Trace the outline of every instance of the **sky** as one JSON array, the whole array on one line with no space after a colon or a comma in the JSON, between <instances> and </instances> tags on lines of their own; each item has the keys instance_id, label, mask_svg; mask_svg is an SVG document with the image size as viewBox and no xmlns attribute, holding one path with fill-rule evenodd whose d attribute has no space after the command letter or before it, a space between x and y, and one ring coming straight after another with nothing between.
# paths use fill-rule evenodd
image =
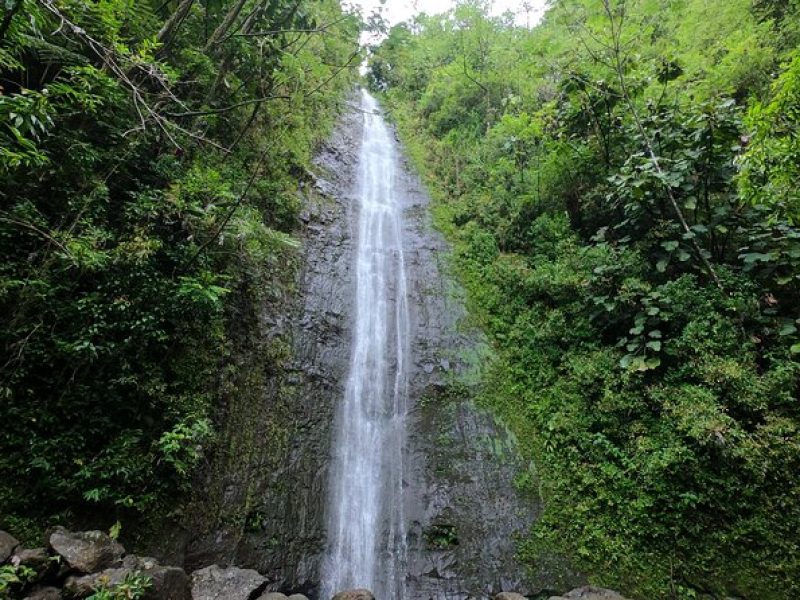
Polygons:
<instances>
[{"instance_id":1,"label":"sky","mask_svg":"<svg viewBox=\"0 0 800 600\"><path fill-rule=\"evenodd\" d=\"M443 12L454 6L456 0L387 0L383 6L383 14L390 25L406 20L416 14L424 12L430 14L435 14ZM492 13L498 15L510 10L517 15L517 23L521 25L535 25L543 14L546 0L490 0L493 7ZM373 10L381 5L379 0L350 0L346 3L354 4L362 7L364 16L370 15ZM523 7L523 3L531 6L530 15L530 23L527 22L528 18Z\"/></svg>"}]
</instances>

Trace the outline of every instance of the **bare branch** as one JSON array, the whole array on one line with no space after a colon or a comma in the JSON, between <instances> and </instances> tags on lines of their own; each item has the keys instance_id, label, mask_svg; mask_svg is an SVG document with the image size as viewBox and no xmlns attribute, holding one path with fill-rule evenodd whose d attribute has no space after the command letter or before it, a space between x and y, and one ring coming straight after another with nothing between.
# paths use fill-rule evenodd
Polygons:
<instances>
[{"instance_id":1,"label":"bare branch","mask_svg":"<svg viewBox=\"0 0 800 600\"><path fill-rule=\"evenodd\" d=\"M213 146L225 152L225 148L214 142L196 134L170 121L147 102L145 95L136 83L130 77L127 70L122 66L121 61L126 59L113 50L106 47L91 36L85 30L74 23L58 8L52 0L38 0L42 7L60 21L59 31L63 29L80 39L92 52L103 65L131 92L133 103L141 124L136 130L146 130L148 121L153 121L176 148L181 149L180 145L172 134L170 130L174 130L193 139ZM161 77L157 79L167 91L170 99L177 100ZM152 69L144 72L155 73ZM144 68L140 64L136 67Z\"/></svg>"},{"instance_id":2,"label":"bare branch","mask_svg":"<svg viewBox=\"0 0 800 600\"><path fill-rule=\"evenodd\" d=\"M194 0L182 0L175 12L168 18L157 35L157 40L164 45L168 45L171 40L174 31L176 31L180 24L186 17L194 2Z\"/></svg>"},{"instance_id":3,"label":"bare branch","mask_svg":"<svg viewBox=\"0 0 800 600\"><path fill-rule=\"evenodd\" d=\"M319 33L328 33L330 28L350 18L350 15L346 15L331 22L316 28L284 29L237 33L232 35L236 37L267 37L290 33L310 34Z\"/></svg>"},{"instance_id":4,"label":"bare branch","mask_svg":"<svg viewBox=\"0 0 800 600\"><path fill-rule=\"evenodd\" d=\"M247 0L238 0L238 2L228 11L223 20L214 31L208 40L205 46L205 52L211 51L215 45L219 43L233 25L244 7Z\"/></svg>"},{"instance_id":5,"label":"bare branch","mask_svg":"<svg viewBox=\"0 0 800 600\"><path fill-rule=\"evenodd\" d=\"M68 257L72 260L75 260L69 249L56 239L53 235L31 223L7 216L0 216L0 221L15 225L33 232L42 237L57 247Z\"/></svg>"},{"instance_id":6,"label":"bare branch","mask_svg":"<svg viewBox=\"0 0 800 600\"><path fill-rule=\"evenodd\" d=\"M285 95L270 95L264 97L246 100L223 107L206 109L206 110L191 111L180 113L166 113L171 117L191 117L225 113L241 107L280 99L287 100L291 99L291 96Z\"/></svg>"}]
</instances>

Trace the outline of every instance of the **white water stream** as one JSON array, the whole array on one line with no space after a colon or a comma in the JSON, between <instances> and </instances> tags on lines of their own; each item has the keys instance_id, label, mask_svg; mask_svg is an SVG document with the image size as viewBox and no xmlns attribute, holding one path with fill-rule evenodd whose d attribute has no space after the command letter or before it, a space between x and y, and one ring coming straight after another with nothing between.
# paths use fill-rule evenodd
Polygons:
<instances>
[{"instance_id":1,"label":"white water stream","mask_svg":"<svg viewBox=\"0 0 800 600\"><path fill-rule=\"evenodd\" d=\"M359 203L356 266L355 326L350 370L335 429L328 506L328 549L323 567L321 599L328 600L335 592L358 587L369 588L381 600L398 600L404 597L407 556L406 533L403 505L403 480L408 388L409 315L402 233L402 207L395 185L398 168L394 140L378 109L377 101L364 91L362 101L365 122L359 160L360 164L356 194Z\"/></svg>"}]
</instances>

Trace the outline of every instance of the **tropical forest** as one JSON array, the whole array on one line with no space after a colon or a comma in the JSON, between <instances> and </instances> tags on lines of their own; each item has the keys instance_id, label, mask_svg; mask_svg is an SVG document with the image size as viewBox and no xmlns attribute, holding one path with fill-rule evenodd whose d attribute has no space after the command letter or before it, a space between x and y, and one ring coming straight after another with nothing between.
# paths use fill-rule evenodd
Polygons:
<instances>
[{"instance_id":1,"label":"tropical forest","mask_svg":"<svg viewBox=\"0 0 800 600\"><path fill-rule=\"evenodd\" d=\"M402 20L391 15L402 2L318 0L0 0L0 599L304 600L789 600L800 597L800 0L539 0L498 7L490 0L415 3Z\"/></svg>"}]
</instances>

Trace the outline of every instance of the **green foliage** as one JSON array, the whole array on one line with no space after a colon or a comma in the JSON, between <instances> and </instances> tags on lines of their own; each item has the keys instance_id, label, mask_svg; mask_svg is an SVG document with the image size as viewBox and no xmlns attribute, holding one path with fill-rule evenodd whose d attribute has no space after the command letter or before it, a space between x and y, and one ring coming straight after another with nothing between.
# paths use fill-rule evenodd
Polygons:
<instances>
[{"instance_id":1,"label":"green foliage","mask_svg":"<svg viewBox=\"0 0 800 600\"><path fill-rule=\"evenodd\" d=\"M158 442L158 448L162 456L162 460L181 475L189 474L201 456L200 450L203 444L209 437L211 433L211 426L208 420L202 419L189 424L179 423L170 431L164 432Z\"/></svg>"},{"instance_id":2,"label":"green foliage","mask_svg":"<svg viewBox=\"0 0 800 600\"><path fill-rule=\"evenodd\" d=\"M95 511L119 518L173 507L214 442L213 428L223 372L232 358L238 312L271 300L273 291L293 285L298 182L304 179L314 145L325 135L355 78L360 16L344 12L338 0L194 3L185 14L176 13L182 3L120 0L71 0L67 2L6 1L0 28L0 298L0 421L8 425L0 439L0 525L27 531L45 523Z\"/></svg>"},{"instance_id":3,"label":"green foliage","mask_svg":"<svg viewBox=\"0 0 800 600\"><path fill-rule=\"evenodd\" d=\"M12 592L17 591L36 575L34 570L23 565L17 565L7 564L5 565L0 565L0 599L4 600L11 597Z\"/></svg>"},{"instance_id":4,"label":"green foliage","mask_svg":"<svg viewBox=\"0 0 800 600\"><path fill-rule=\"evenodd\" d=\"M742 158L742 168L739 181L743 196L755 205L769 206L777 219L787 219L791 225L797 225L800 220L800 193L796 184L800 175L800 136L797 131L800 120L800 53L796 52L794 56L772 86L771 100L766 104L756 102L750 109L746 123L753 133L746 152Z\"/></svg>"},{"instance_id":5,"label":"green foliage","mask_svg":"<svg viewBox=\"0 0 800 600\"><path fill-rule=\"evenodd\" d=\"M428 528L424 534L426 544L430 547L439 550L443 550L457 546L459 542L457 532L455 526L445 523L435 523Z\"/></svg>"},{"instance_id":6,"label":"green foliage","mask_svg":"<svg viewBox=\"0 0 800 600\"><path fill-rule=\"evenodd\" d=\"M4 125L4 142L0 151L1 165L3 170L24 166L31 167L41 166L47 162L47 157L38 151L37 142L47 134L48 126L52 126L52 120L49 115L50 106L46 94L22 90L20 94L9 97L4 96L0 98L0 119Z\"/></svg>"},{"instance_id":7,"label":"green foliage","mask_svg":"<svg viewBox=\"0 0 800 600\"><path fill-rule=\"evenodd\" d=\"M798 432L800 273L795 191L800 181L796 151L798 116L794 111L797 57L786 44L798 22L794 4L681 0L669 3L646 0L560 0L552 3L541 24L530 31L488 16L473 2L445 15L395 27L372 56L370 80L392 110L411 154L432 185L437 221L453 243L456 266L467 289L470 307L490 337L498 356L486 375L483 400L508 422L537 471L547 509L520 550L533 566L543 553L562 552L598 581L642 598L784 598L797 596L800 567L798 551L800 438ZM476 31L467 36L459 26L465 14Z\"/></svg>"},{"instance_id":8,"label":"green foliage","mask_svg":"<svg viewBox=\"0 0 800 600\"><path fill-rule=\"evenodd\" d=\"M112 586L103 585L91 595L86 600L138 600L144 597L149 589L152 585L152 579L148 576L135 572L126 575L122 582L116 585Z\"/></svg>"}]
</instances>

